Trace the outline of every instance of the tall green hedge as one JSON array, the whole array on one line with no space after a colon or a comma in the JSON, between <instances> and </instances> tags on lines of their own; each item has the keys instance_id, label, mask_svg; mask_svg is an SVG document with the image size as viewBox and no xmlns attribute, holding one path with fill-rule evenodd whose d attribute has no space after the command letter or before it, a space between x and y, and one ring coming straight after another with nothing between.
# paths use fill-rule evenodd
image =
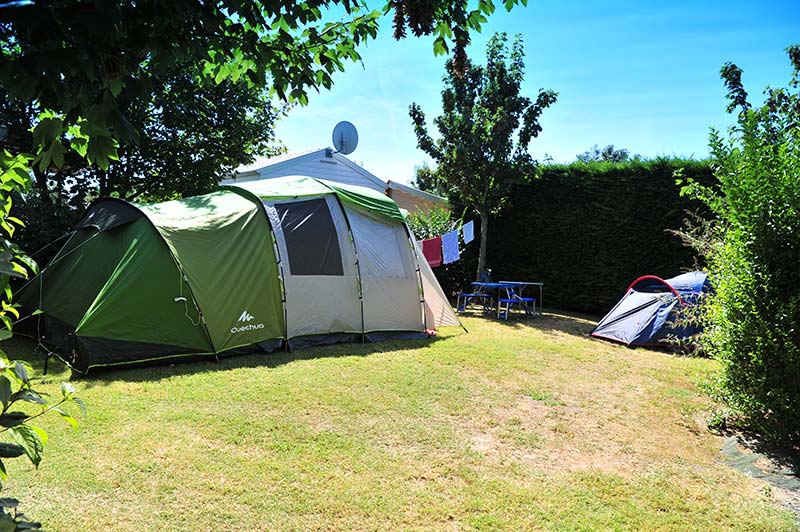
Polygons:
<instances>
[{"instance_id":1,"label":"tall green hedge","mask_svg":"<svg viewBox=\"0 0 800 532\"><path fill-rule=\"evenodd\" d=\"M542 176L529 184L518 185L513 192L511 207L491 220L489 228L489 263L495 279L532 280L544 282L544 306L599 314L607 312L622 296L626 287L638 276L648 274L671 277L697 265L693 253L667 230L680 228L687 211L702 211L701 203L680 196L674 173L678 170L702 183L710 183L714 180L708 161L659 159L621 163L575 163L568 165L547 165L541 168ZM466 281L446 279L445 285ZM471 271L471 265L465 265L464 271Z\"/></svg>"}]
</instances>

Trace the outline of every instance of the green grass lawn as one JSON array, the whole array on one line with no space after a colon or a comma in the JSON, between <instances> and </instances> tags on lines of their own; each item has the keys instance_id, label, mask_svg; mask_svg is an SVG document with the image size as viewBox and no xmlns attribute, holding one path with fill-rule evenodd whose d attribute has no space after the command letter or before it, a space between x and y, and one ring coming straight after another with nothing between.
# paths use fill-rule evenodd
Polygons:
<instances>
[{"instance_id":1,"label":"green grass lawn","mask_svg":"<svg viewBox=\"0 0 800 532\"><path fill-rule=\"evenodd\" d=\"M293 352L102 373L74 382L90 411L76 432L55 417L41 423L51 435L40 470L15 459L4 495L22 498L24 511L52 531L493 530L764 530L795 530L796 518L776 504L765 485L725 466L720 459L721 438L706 431L701 420L710 405L697 386L716 366L711 360L676 357L647 350L630 350L586 337L593 323L576 317L548 314L529 321L502 323L473 316L464 321L471 333L452 330L434 340L330 346ZM4 344L12 358L26 358L41 366L30 353L34 345L15 339ZM59 382L70 377L60 364L53 364L43 388L56 393Z\"/></svg>"}]
</instances>

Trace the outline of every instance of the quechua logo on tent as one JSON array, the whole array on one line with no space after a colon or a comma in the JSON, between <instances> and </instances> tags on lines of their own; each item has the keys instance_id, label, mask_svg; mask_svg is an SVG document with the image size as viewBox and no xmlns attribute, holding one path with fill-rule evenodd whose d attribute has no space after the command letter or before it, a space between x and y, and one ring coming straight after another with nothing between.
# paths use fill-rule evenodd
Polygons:
<instances>
[{"instance_id":1,"label":"quechua logo on tent","mask_svg":"<svg viewBox=\"0 0 800 532\"><path fill-rule=\"evenodd\" d=\"M237 323L246 323L247 325L237 326L231 327L231 334L235 334L248 331L256 330L265 328L263 323L253 324L248 323L249 322L256 318L246 310L244 310L237 321Z\"/></svg>"}]
</instances>

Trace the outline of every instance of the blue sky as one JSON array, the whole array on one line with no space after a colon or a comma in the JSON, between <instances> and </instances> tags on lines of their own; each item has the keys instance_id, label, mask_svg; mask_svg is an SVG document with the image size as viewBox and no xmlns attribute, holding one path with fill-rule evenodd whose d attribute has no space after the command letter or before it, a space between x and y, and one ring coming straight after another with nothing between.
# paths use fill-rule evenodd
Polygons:
<instances>
[{"instance_id":1,"label":"blue sky","mask_svg":"<svg viewBox=\"0 0 800 532\"><path fill-rule=\"evenodd\" d=\"M673 155L700 157L707 155L708 127L725 127L730 123L718 70L728 60L743 68L745 86L752 95L759 96L766 85L785 85L791 72L784 48L800 41L800 1L684 1L662 2L610 1L531 1L507 14L501 4L481 34L475 34L468 52L473 61L483 61L486 41L495 30L522 34L526 53L526 79L522 93L534 98L541 87L559 91L559 101L542 115L543 134L529 145L531 153L540 160L547 154L559 162L568 162L594 145L612 144L646 156ZM398 42L391 37L390 20L384 17L379 38L362 48L363 65L353 64L335 77L333 90L310 94L309 106L294 109L278 125L277 134L291 152L331 145L331 132L337 121L348 120L356 125L360 137L358 149L349 157L381 178L407 182L414 177L414 167L430 159L417 147L407 108L413 102L420 104L430 121L441 112L441 80L446 57L434 57L431 38L411 38Z\"/></svg>"}]
</instances>

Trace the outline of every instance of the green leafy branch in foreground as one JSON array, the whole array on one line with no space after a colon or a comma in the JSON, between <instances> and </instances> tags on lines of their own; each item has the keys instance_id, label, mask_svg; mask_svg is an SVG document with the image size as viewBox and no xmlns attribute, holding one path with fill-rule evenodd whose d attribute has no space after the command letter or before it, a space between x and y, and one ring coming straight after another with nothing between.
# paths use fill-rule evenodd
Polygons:
<instances>
[{"instance_id":1,"label":"green leafy branch in foreground","mask_svg":"<svg viewBox=\"0 0 800 532\"><path fill-rule=\"evenodd\" d=\"M24 193L30 188L30 178L27 170L32 158L29 154L22 154L12 155L8 150L1 150L0 155L0 340L10 339L13 320L19 319L19 313L16 305L11 303L12 297L10 283L12 278L27 279L30 272L38 273L37 265L32 259L23 253L15 243L10 240L14 235L16 228L24 226L23 222L17 218L10 215L12 204L12 196L16 193Z\"/></svg>"},{"instance_id":2,"label":"green leafy branch in foreground","mask_svg":"<svg viewBox=\"0 0 800 532\"><path fill-rule=\"evenodd\" d=\"M5 460L26 456L36 468L41 463L44 447L48 440L48 435L46 431L30 422L49 413L55 413L77 429L77 420L64 408L70 405L77 406L85 416L85 404L77 397L73 386L68 383L61 383L61 400L51 405L46 398L46 394L33 389L31 380L32 368L26 362L9 360L0 349L0 401L2 408L0 415L0 435L5 436L7 441L0 442L0 489L8 477ZM11 498L0 498L0 532L12 532L20 530L39 529L41 524L29 521L18 509L19 500ZM21 403L28 403L39 406L38 412L31 413L20 410Z\"/></svg>"},{"instance_id":3,"label":"green leafy branch in foreground","mask_svg":"<svg viewBox=\"0 0 800 532\"><path fill-rule=\"evenodd\" d=\"M0 490L7 477L6 460L24 455L38 468L48 436L44 430L29 422L51 412L58 415L77 429L77 421L64 407L72 403L85 412L85 407L70 383L62 383L61 398L56 404L50 404L43 394L33 389L31 379L32 368L25 362L9 361L4 352L0 350L0 429L4 441L0 441ZM31 185L27 169L32 157L26 154L14 155L3 149L0 153L0 294L0 341L12 337L13 319L19 318L16 304L12 304L10 282L12 278L24 279L37 270L35 262L24 254L12 241L16 228L23 225L21 221L10 215L13 193L25 193ZM0 498L0 532L14 532L20 530L40 529L39 523L31 522L17 509L20 501L10 498ZM38 405L38 411L33 413L22 411L19 407L22 402Z\"/></svg>"}]
</instances>

